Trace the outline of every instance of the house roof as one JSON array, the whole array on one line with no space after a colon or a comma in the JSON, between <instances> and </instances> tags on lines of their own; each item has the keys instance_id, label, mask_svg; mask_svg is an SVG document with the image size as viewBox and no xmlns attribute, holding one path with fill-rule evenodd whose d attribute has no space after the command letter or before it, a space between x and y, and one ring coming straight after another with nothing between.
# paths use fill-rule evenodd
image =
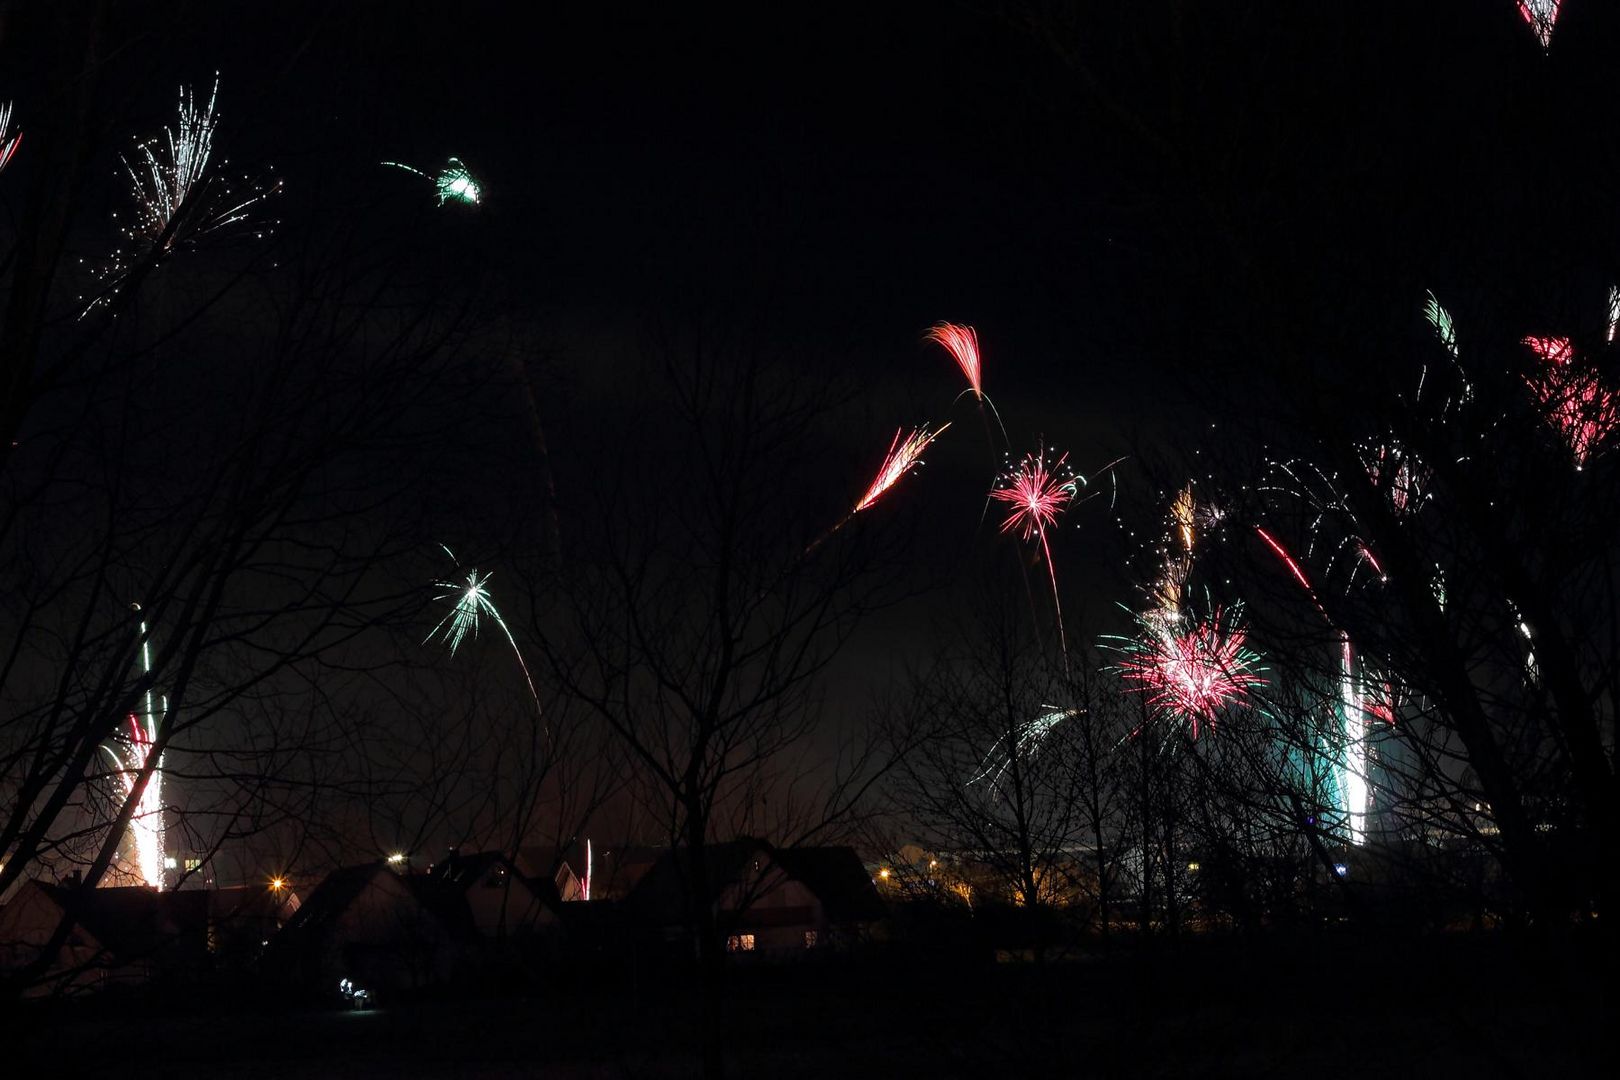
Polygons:
<instances>
[{"instance_id":1,"label":"house roof","mask_svg":"<svg viewBox=\"0 0 1620 1080\"><path fill-rule=\"evenodd\" d=\"M90 934L112 955L125 957L149 954L169 945L179 938L186 928L175 916L185 913L167 902L167 897L154 889L143 886L89 888L40 882L38 887L64 911L72 914L77 924Z\"/></svg>"},{"instance_id":2,"label":"house roof","mask_svg":"<svg viewBox=\"0 0 1620 1080\"><path fill-rule=\"evenodd\" d=\"M846 846L773 848L772 857L787 875L802 883L819 898L830 923L842 923L874 920L884 917L886 910L865 867L853 849Z\"/></svg>"},{"instance_id":3,"label":"house roof","mask_svg":"<svg viewBox=\"0 0 1620 1080\"><path fill-rule=\"evenodd\" d=\"M751 882L754 858L762 856L782 874L808 888L820 901L828 920L837 924L880 919L886 911L867 872L856 853L849 847L775 848L757 839L745 837L706 846L705 859L712 895L731 884ZM630 910L646 915L665 915L683 910L685 869L676 856L686 849L664 849L655 865L648 871L627 901Z\"/></svg>"},{"instance_id":4,"label":"house roof","mask_svg":"<svg viewBox=\"0 0 1620 1080\"><path fill-rule=\"evenodd\" d=\"M524 885L543 903L555 909L561 902L555 882L543 874L535 876L525 876L516 864L499 850L465 855L454 853L435 865L424 879L461 896L475 886L483 883L492 871L502 871Z\"/></svg>"},{"instance_id":5,"label":"house roof","mask_svg":"<svg viewBox=\"0 0 1620 1080\"><path fill-rule=\"evenodd\" d=\"M284 928L284 932L293 935L320 931L336 921L379 872L394 873L385 862L377 861L338 869L330 872L303 903Z\"/></svg>"}]
</instances>

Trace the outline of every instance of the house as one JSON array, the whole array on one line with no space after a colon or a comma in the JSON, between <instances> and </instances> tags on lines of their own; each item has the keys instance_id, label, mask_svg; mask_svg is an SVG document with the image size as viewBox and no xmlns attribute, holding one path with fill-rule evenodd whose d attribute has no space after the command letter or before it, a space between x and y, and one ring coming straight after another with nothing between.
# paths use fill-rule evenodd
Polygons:
<instances>
[{"instance_id":1,"label":"house","mask_svg":"<svg viewBox=\"0 0 1620 1080\"><path fill-rule=\"evenodd\" d=\"M335 870L312 893L271 944L266 966L281 979L328 991L345 981L372 994L416 990L490 972L491 964L504 959L524 964L544 955L559 923L557 895L548 880L527 877L502 853L452 854L422 873L397 870L384 861Z\"/></svg>"},{"instance_id":2,"label":"house","mask_svg":"<svg viewBox=\"0 0 1620 1080\"><path fill-rule=\"evenodd\" d=\"M74 923L55 959L30 990L33 994L72 993L145 983L156 979L185 980L219 968L250 963L279 927L297 909L298 901L293 891L250 887L234 889L163 892L139 885L89 889L72 883L54 884L36 880L25 881L0 913L0 969L14 972L34 961L67 917Z\"/></svg>"},{"instance_id":3,"label":"house","mask_svg":"<svg viewBox=\"0 0 1620 1080\"><path fill-rule=\"evenodd\" d=\"M266 970L286 981L333 991L344 979L373 993L415 989L448 981L454 968L459 944L474 934L471 913L445 901L449 893L436 885L429 876L395 871L388 863L381 861L338 869L324 879L271 942L265 958Z\"/></svg>"},{"instance_id":4,"label":"house","mask_svg":"<svg viewBox=\"0 0 1620 1080\"><path fill-rule=\"evenodd\" d=\"M453 854L430 869L428 877L445 894L438 903L441 908L458 897L465 906L471 927L481 939L495 940L550 932L558 926L558 889L545 878L523 875L515 863L498 851L470 855Z\"/></svg>"},{"instance_id":5,"label":"house","mask_svg":"<svg viewBox=\"0 0 1620 1080\"><path fill-rule=\"evenodd\" d=\"M873 924L884 916L886 910L858 856L849 847L777 848L757 839L743 838L705 847L705 858L717 922L731 952L783 956L846 946L865 940ZM642 878L625 902L630 915L671 941L684 938L687 924L686 875L690 872L685 849L667 849Z\"/></svg>"}]
</instances>

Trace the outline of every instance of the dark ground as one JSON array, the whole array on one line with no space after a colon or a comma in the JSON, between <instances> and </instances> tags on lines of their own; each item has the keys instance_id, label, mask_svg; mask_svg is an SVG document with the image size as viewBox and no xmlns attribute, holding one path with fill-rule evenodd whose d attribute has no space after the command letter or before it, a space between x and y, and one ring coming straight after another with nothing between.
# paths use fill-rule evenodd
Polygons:
<instances>
[{"instance_id":1,"label":"dark ground","mask_svg":"<svg viewBox=\"0 0 1620 1080\"><path fill-rule=\"evenodd\" d=\"M735 972L726 1012L733 1077L964 1076L1010 1075L1128 1077L1572 1077L1608 1075L1614 1001L1605 970L1589 950L1488 940L1347 942L1314 940L1257 946L1231 940L1046 967L1006 966L947 976L939 966L903 960ZM11 1016L7 1075L275 1077L689 1077L698 1073L687 988L676 976L642 976L634 993L562 992L531 998L422 1002L364 1012L274 1011L221 1002L161 1013L150 1001L20 1010Z\"/></svg>"}]
</instances>

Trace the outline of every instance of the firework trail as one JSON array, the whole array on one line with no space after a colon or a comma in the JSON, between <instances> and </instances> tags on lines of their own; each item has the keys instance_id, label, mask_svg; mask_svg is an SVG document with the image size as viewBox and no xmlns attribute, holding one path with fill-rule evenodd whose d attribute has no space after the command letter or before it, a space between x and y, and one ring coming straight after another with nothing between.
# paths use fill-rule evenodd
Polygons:
<instances>
[{"instance_id":1,"label":"firework trail","mask_svg":"<svg viewBox=\"0 0 1620 1080\"><path fill-rule=\"evenodd\" d=\"M104 287L85 309L82 316L109 302L118 289L144 260L155 264L179 249L195 247L205 239L222 237L240 230L262 239L268 227L250 224L252 209L281 190L281 181L239 180L234 184L209 170L217 124L216 104L220 82L218 74L206 103L199 107L190 88L180 87L177 122L160 136L139 144L134 155L121 158L133 206L133 215L122 231L124 242L94 274Z\"/></svg>"},{"instance_id":2,"label":"firework trail","mask_svg":"<svg viewBox=\"0 0 1620 1080\"><path fill-rule=\"evenodd\" d=\"M1116 667L1124 679L1135 684L1132 689L1146 693L1151 707L1161 714L1189 722L1194 740L1199 736L1201 723L1213 726L1222 711L1251 704L1251 690L1266 684L1260 655L1246 645L1247 631L1242 625L1242 603L1238 603L1227 613L1217 605L1207 619L1169 625L1153 615L1135 615L1142 632L1134 637L1109 637L1122 658Z\"/></svg>"},{"instance_id":3,"label":"firework trail","mask_svg":"<svg viewBox=\"0 0 1620 1080\"><path fill-rule=\"evenodd\" d=\"M1015 757L1030 761L1037 755L1049 733L1065 720L1079 714L1079 709L1060 709L1050 705L1041 705L1047 712L1018 726L1016 731L999 737L981 763L979 772L966 782L971 785L988 778L991 787L997 790L1001 778L1013 763ZM1005 745L1005 754L998 753Z\"/></svg>"},{"instance_id":4,"label":"firework trail","mask_svg":"<svg viewBox=\"0 0 1620 1080\"><path fill-rule=\"evenodd\" d=\"M449 202L475 206L480 204L483 194L480 186L460 159L451 156L444 167L435 176L407 164L385 160L381 165L397 168L427 179L435 185L439 207Z\"/></svg>"},{"instance_id":5,"label":"firework trail","mask_svg":"<svg viewBox=\"0 0 1620 1080\"><path fill-rule=\"evenodd\" d=\"M1544 50L1550 49L1550 42L1558 15L1561 0L1518 0L1518 8L1525 22L1531 26Z\"/></svg>"},{"instance_id":6,"label":"firework trail","mask_svg":"<svg viewBox=\"0 0 1620 1080\"><path fill-rule=\"evenodd\" d=\"M1369 705L1356 674L1353 648L1347 632L1337 629L1340 645L1340 666L1338 710L1344 738L1344 753L1335 758L1341 802L1351 843L1359 847L1365 840L1365 819L1370 797L1370 788L1367 767L1367 715L1372 714L1394 723L1392 695L1386 686L1380 709ZM1278 557L1309 596L1319 612L1332 626L1332 621L1297 560L1264 528L1255 526L1257 534ZM1363 544L1362 554L1382 577L1382 568Z\"/></svg>"},{"instance_id":7,"label":"firework trail","mask_svg":"<svg viewBox=\"0 0 1620 1080\"><path fill-rule=\"evenodd\" d=\"M902 440L901 435L902 429L897 429L889 450L867 490L851 511L850 517L871 507L909 472L921 463L921 455L929 445L950 427L949 423L930 433L925 425L914 430Z\"/></svg>"},{"instance_id":8,"label":"firework trail","mask_svg":"<svg viewBox=\"0 0 1620 1080\"><path fill-rule=\"evenodd\" d=\"M1606 335L1606 342L1611 343L1615 342L1617 335L1620 331L1620 285L1611 285L1608 300L1608 321Z\"/></svg>"},{"instance_id":9,"label":"firework trail","mask_svg":"<svg viewBox=\"0 0 1620 1080\"><path fill-rule=\"evenodd\" d=\"M434 587L451 590L433 598L437 600L454 600L451 609L426 637L424 643L440 635L453 658L462 642L470 635L476 639L481 617L486 615L494 621L507 639L539 713L543 713L535 684L515 639L487 589L490 574L482 574L472 568L462 582L434 581ZM440 546L455 564L455 556L447 546Z\"/></svg>"},{"instance_id":10,"label":"firework trail","mask_svg":"<svg viewBox=\"0 0 1620 1080\"><path fill-rule=\"evenodd\" d=\"M1543 362L1541 370L1525 379L1548 421L1560 434L1573 455L1578 471L1620 423L1620 400L1604 385L1596 371L1577 362L1573 346L1569 338L1528 336L1522 340Z\"/></svg>"},{"instance_id":11,"label":"firework trail","mask_svg":"<svg viewBox=\"0 0 1620 1080\"><path fill-rule=\"evenodd\" d=\"M1459 356L1454 319L1439 302L1434 293L1430 290L1425 308L1425 317L1433 327L1441 343L1454 358Z\"/></svg>"},{"instance_id":12,"label":"firework trail","mask_svg":"<svg viewBox=\"0 0 1620 1080\"><path fill-rule=\"evenodd\" d=\"M135 848L136 864L142 880L149 886L162 890L164 883L165 833L163 820L162 759L160 754L149 775L128 825L129 834ZM155 696L149 684L145 692L144 715L129 714L127 733L112 746L103 745L102 749L114 766L126 802L134 798L138 778L150 760L158 739L160 724L167 711L167 699ZM151 653L145 620L140 623L142 672L150 684Z\"/></svg>"},{"instance_id":13,"label":"firework trail","mask_svg":"<svg viewBox=\"0 0 1620 1080\"><path fill-rule=\"evenodd\" d=\"M928 446L951 426L947 423L931 433L926 423L903 437L904 429L897 429L890 447L866 491L842 519L806 547L804 556L808 556L839 531L859 514L874 505L910 472L922 463L921 456Z\"/></svg>"},{"instance_id":14,"label":"firework trail","mask_svg":"<svg viewBox=\"0 0 1620 1080\"><path fill-rule=\"evenodd\" d=\"M1002 435L1003 445L1007 442L1006 431L993 401L984 393L982 379L982 360L977 333L973 327L946 322L941 322L930 328L923 340L940 345L952 357L967 380L971 392L979 403L982 416L988 408L988 416L993 417ZM987 439L992 442L986 417L985 422Z\"/></svg>"},{"instance_id":15,"label":"firework trail","mask_svg":"<svg viewBox=\"0 0 1620 1080\"><path fill-rule=\"evenodd\" d=\"M11 132L12 103L8 102L0 106L0 172L4 171L12 159L21 143L23 135L21 129Z\"/></svg>"}]
</instances>

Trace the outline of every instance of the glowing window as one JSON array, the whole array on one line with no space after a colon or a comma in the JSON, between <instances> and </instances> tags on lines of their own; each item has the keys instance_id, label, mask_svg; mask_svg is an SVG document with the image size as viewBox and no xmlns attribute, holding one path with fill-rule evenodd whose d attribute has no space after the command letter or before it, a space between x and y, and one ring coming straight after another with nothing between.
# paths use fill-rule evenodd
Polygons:
<instances>
[{"instance_id":1,"label":"glowing window","mask_svg":"<svg viewBox=\"0 0 1620 1080\"><path fill-rule=\"evenodd\" d=\"M751 933L730 935L727 940L727 952L743 952L754 951L756 946L755 935Z\"/></svg>"},{"instance_id":2,"label":"glowing window","mask_svg":"<svg viewBox=\"0 0 1620 1080\"><path fill-rule=\"evenodd\" d=\"M804 946L808 949L815 948L818 944L818 932L813 930L804 932Z\"/></svg>"}]
</instances>

